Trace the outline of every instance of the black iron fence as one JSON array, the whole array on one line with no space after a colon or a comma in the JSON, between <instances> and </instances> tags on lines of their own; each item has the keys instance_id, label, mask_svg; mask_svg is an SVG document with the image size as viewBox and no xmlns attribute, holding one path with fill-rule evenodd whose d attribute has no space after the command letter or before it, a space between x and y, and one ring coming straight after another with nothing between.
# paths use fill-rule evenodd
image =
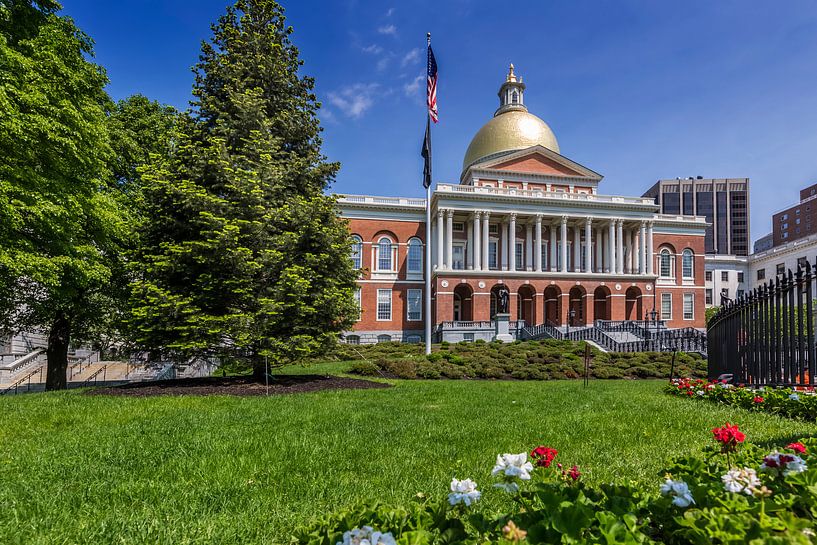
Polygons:
<instances>
[{"instance_id":1,"label":"black iron fence","mask_svg":"<svg viewBox=\"0 0 817 545\"><path fill-rule=\"evenodd\" d=\"M727 301L710 321L708 327L709 378L714 379L727 374L732 375L733 383L757 385L784 385L797 386L814 385L815 375L814 295L815 269L807 260L804 267L798 266L796 273L789 270L735 301Z\"/></svg>"}]
</instances>

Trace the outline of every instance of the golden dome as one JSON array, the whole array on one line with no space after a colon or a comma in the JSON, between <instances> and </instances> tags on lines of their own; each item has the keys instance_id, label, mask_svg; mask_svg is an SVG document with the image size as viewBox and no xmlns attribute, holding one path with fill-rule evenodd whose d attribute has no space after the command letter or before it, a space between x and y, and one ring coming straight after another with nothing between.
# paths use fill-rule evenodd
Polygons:
<instances>
[{"instance_id":1,"label":"golden dome","mask_svg":"<svg viewBox=\"0 0 817 545\"><path fill-rule=\"evenodd\" d=\"M480 159L501 153L519 150L538 145L559 153L559 147L555 135L547 124L536 116L526 111L518 110L512 110L500 113L483 126L475 135L467 149L463 163L463 171Z\"/></svg>"},{"instance_id":2,"label":"golden dome","mask_svg":"<svg viewBox=\"0 0 817 545\"><path fill-rule=\"evenodd\" d=\"M517 151L533 146L540 145L559 154L559 148L555 135L547 124L535 115L529 113L524 103L524 92L526 87L521 77L516 76L512 63L505 81L499 90L500 106L495 113L493 118L477 132L467 149L463 163L463 172L477 161L506 152Z\"/></svg>"}]
</instances>

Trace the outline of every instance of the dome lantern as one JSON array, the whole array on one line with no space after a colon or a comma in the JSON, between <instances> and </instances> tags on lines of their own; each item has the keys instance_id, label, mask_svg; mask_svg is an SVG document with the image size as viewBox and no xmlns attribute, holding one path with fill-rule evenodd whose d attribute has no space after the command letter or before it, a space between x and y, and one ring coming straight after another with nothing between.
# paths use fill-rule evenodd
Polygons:
<instances>
[{"instance_id":1,"label":"dome lantern","mask_svg":"<svg viewBox=\"0 0 817 545\"><path fill-rule=\"evenodd\" d=\"M500 106L495 113L495 116L507 111L515 110L528 111L524 104L524 97L525 85L522 81L521 77L517 78L514 71L514 65L511 63L509 67L509 72L506 78L498 93L500 100Z\"/></svg>"}]
</instances>

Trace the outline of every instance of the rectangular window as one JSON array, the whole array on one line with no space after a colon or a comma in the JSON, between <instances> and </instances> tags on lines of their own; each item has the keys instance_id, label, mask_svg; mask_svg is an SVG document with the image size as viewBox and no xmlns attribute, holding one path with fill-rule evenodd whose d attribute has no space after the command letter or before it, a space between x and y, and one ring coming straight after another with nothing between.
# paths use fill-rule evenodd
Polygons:
<instances>
[{"instance_id":1,"label":"rectangular window","mask_svg":"<svg viewBox=\"0 0 817 545\"><path fill-rule=\"evenodd\" d=\"M736 298L738 299L742 298L744 294L744 290L740 289L739 288L736 292Z\"/></svg>"},{"instance_id":2,"label":"rectangular window","mask_svg":"<svg viewBox=\"0 0 817 545\"><path fill-rule=\"evenodd\" d=\"M762 268L757 270L757 280L764 280L765 278L765 268Z\"/></svg>"},{"instance_id":3,"label":"rectangular window","mask_svg":"<svg viewBox=\"0 0 817 545\"><path fill-rule=\"evenodd\" d=\"M805 268L807 259L806 257L801 257L797 259L797 266L801 268Z\"/></svg>"},{"instance_id":4,"label":"rectangular window","mask_svg":"<svg viewBox=\"0 0 817 545\"><path fill-rule=\"evenodd\" d=\"M543 242L541 246L541 261L543 270L548 270L549 264L549 255L547 249L547 243Z\"/></svg>"},{"instance_id":5,"label":"rectangular window","mask_svg":"<svg viewBox=\"0 0 817 545\"><path fill-rule=\"evenodd\" d=\"M737 271L737 282L739 283L743 283L744 281L744 273L739 271L738 273Z\"/></svg>"},{"instance_id":6,"label":"rectangular window","mask_svg":"<svg viewBox=\"0 0 817 545\"><path fill-rule=\"evenodd\" d=\"M392 313L392 289L377 289L377 321L391 321Z\"/></svg>"},{"instance_id":7,"label":"rectangular window","mask_svg":"<svg viewBox=\"0 0 817 545\"><path fill-rule=\"evenodd\" d=\"M671 293L663 293L661 296L661 305L660 320L672 320L672 297Z\"/></svg>"},{"instance_id":8,"label":"rectangular window","mask_svg":"<svg viewBox=\"0 0 817 545\"><path fill-rule=\"evenodd\" d=\"M420 321L422 318L422 289L407 289L407 320L412 321Z\"/></svg>"},{"instance_id":9,"label":"rectangular window","mask_svg":"<svg viewBox=\"0 0 817 545\"><path fill-rule=\"evenodd\" d=\"M706 289L705 292L705 303L708 305L712 305L712 296L713 294L712 289Z\"/></svg>"},{"instance_id":10,"label":"rectangular window","mask_svg":"<svg viewBox=\"0 0 817 545\"><path fill-rule=\"evenodd\" d=\"M728 282L729 278L729 271L722 271L721 274L721 280L724 282Z\"/></svg>"},{"instance_id":11,"label":"rectangular window","mask_svg":"<svg viewBox=\"0 0 817 545\"><path fill-rule=\"evenodd\" d=\"M361 289L362 288L356 288L354 292L354 297L356 305L357 303L358 310L357 321L360 321L362 314L361 290Z\"/></svg>"},{"instance_id":12,"label":"rectangular window","mask_svg":"<svg viewBox=\"0 0 817 545\"><path fill-rule=\"evenodd\" d=\"M694 320L694 295L690 293L684 293L683 296L683 320Z\"/></svg>"},{"instance_id":13,"label":"rectangular window","mask_svg":"<svg viewBox=\"0 0 817 545\"><path fill-rule=\"evenodd\" d=\"M498 228L499 228L498 224L490 224L489 227L489 234L498 234Z\"/></svg>"},{"instance_id":14,"label":"rectangular window","mask_svg":"<svg viewBox=\"0 0 817 545\"><path fill-rule=\"evenodd\" d=\"M463 341L468 342L474 342L474 333L464 333L463 336Z\"/></svg>"},{"instance_id":15,"label":"rectangular window","mask_svg":"<svg viewBox=\"0 0 817 545\"><path fill-rule=\"evenodd\" d=\"M781 263L776 265L776 274L779 275L784 274L785 272L785 264L783 263Z\"/></svg>"},{"instance_id":16,"label":"rectangular window","mask_svg":"<svg viewBox=\"0 0 817 545\"><path fill-rule=\"evenodd\" d=\"M707 282L711 282L712 280L712 271L708 271L705 271L705 279Z\"/></svg>"},{"instance_id":17,"label":"rectangular window","mask_svg":"<svg viewBox=\"0 0 817 545\"><path fill-rule=\"evenodd\" d=\"M498 269L498 242L492 239L489 243L489 269Z\"/></svg>"},{"instance_id":18,"label":"rectangular window","mask_svg":"<svg viewBox=\"0 0 817 545\"><path fill-rule=\"evenodd\" d=\"M461 244L455 244L452 247L453 256L452 254L452 268L455 270L461 270L465 269L465 246Z\"/></svg>"},{"instance_id":19,"label":"rectangular window","mask_svg":"<svg viewBox=\"0 0 817 545\"><path fill-rule=\"evenodd\" d=\"M453 222L452 225L452 230L455 232L462 232L465 230L464 223L462 222Z\"/></svg>"},{"instance_id":20,"label":"rectangular window","mask_svg":"<svg viewBox=\"0 0 817 545\"><path fill-rule=\"evenodd\" d=\"M516 270L524 270L524 247L522 242L516 242L515 253L515 264Z\"/></svg>"}]
</instances>

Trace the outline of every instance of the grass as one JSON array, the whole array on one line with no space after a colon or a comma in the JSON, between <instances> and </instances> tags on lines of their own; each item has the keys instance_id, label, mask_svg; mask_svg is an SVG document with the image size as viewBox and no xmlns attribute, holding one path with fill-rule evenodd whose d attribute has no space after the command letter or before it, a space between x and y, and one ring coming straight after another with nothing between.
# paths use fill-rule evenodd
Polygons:
<instances>
[{"instance_id":1,"label":"grass","mask_svg":"<svg viewBox=\"0 0 817 545\"><path fill-rule=\"evenodd\" d=\"M542 443L559 449L559 461L580 464L588 481L632 480L644 487L657 487L659 470L667 458L699 450L710 441L710 428L728 420L740 424L752 441L781 443L800 436L817 435L817 425L676 398L661 393L662 381L593 381L586 390L580 381L524 382L520 381L394 381L391 389L327 392L267 398L192 397L184 398L134 398L86 396L77 391L0 398L0 543L173 543L286 543L290 529L318 514L367 498L406 503L418 490L442 496L452 476L473 478L486 490L494 457L500 452L520 452ZM336 363L305 369L310 372L343 371L347 364Z\"/></svg>"}]
</instances>

